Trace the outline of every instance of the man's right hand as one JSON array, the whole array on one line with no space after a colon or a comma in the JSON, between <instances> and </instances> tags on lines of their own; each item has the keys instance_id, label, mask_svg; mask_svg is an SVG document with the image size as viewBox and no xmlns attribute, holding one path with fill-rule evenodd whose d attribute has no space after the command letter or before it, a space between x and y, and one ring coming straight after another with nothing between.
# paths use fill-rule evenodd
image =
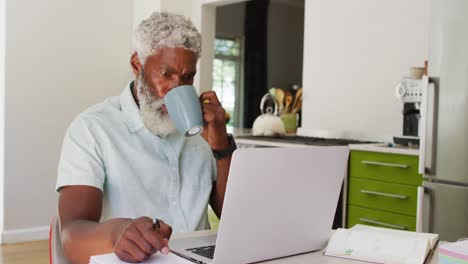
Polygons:
<instances>
[{"instance_id":1,"label":"man's right hand","mask_svg":"<svg viewBox=\"0 0 468 264\"><path fill-rule=\"evenodd\" d=\"M122 231L114 245L114 253L122 260L128 262L140 262L148 259L150 256L158 251L165 255L169 253L169 247L168 242L172 232L172 228L161 220L159 220L160 225L159 228L153 228L153 220L148 217L140 217L130 222Z\"/></svg>"},{"instance_id":2,"label":"man's right hand","mask_svg":"<svg viewBox=\"0 0 468 264\"><path fill-rule=\"evenodd\" d=\"M173 229L162 221L160 221L160 228L153 229L153 220L148 217L142 217L137 219L123 218L113 218L102 222L100 221L102 210L102 190L91 186L76 186L65 186L60 189L59 202L59 212L61 231L61 237L64 253L71 263L84 264L88 263L91 256L113 252L121 259L128 262L138 262L146 259L159 250L164 254L169 252L168 243Z\"/></svg>"}]
</instances>

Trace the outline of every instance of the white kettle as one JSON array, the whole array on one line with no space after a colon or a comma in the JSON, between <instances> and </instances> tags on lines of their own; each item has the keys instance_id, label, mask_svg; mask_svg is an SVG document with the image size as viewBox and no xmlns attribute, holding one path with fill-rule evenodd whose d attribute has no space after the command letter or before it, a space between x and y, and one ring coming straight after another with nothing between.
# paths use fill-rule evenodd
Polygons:
<instances>
[{"instance_id":1,"label":"white kettle","mask_svg":"<svg viewBox=\"0 0 468 264\"><path fill-rule=\"evenodd\" d=\"M281 119L278 115L279 109L278 103L275 97L269 93L266 93L262 98L260 105L261 115L257 117L253 124L252 133L255 136L284 136L286 132L283 123Z\"/></svg>"}]
</instances>

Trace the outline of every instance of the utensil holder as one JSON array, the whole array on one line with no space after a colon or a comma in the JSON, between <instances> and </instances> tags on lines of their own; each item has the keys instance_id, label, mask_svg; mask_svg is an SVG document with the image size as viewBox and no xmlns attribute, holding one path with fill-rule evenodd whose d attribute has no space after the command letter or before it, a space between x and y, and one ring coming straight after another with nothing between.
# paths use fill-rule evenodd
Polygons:
<instances>
[{"instance_id":1,"label":"utensil holder","mask_svg":"<svg viewBox=\"0 0 468 264\"><path fill-rule=\"evenodd\" d=\"M288 133L296 133L297 129L297 113L285 113L280 115L280 117L284 125L287 134Z\"/></svg>"}]
</instances>

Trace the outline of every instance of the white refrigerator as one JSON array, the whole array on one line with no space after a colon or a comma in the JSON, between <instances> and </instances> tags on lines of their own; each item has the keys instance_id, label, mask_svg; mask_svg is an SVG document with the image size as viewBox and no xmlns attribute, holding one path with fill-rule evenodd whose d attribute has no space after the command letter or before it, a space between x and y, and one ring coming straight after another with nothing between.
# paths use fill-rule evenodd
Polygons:
<instances>
[{"instance_id":1,"label":"white refrigerator","mask_svg":"<svg viewBox=\"0 0 468 264\"><path fill-rule=\"evenodd\" d=\"M418 206L417 229L421 231L439 233L441 240L454 241L461 238L468 238L468 0L430 0L429 78L434 84L429 86L423 100L422 107L420 162L420 171L424 176L423 186L419 189Z\"/></svg>"}]
</instances>

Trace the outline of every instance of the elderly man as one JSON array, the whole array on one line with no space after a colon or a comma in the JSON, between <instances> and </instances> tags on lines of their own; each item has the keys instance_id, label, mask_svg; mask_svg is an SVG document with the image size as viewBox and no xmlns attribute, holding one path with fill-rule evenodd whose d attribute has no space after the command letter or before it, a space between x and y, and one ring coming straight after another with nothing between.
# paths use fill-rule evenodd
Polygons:
<instances>
[{"instance_id":1,"label":"elderly man","mask_svg":"<svg viewBox=\"0 0 468 264\"><path fill-rule=\"evenodd\" d=\"M231 156L236 146L231 135L226 134L225 113L214 92L201 93L204 126L202 135L187 138L176 131L162 100L169 90L181 85L192 84L196 71L196 63L201 52L200 34L190 21L182 16L165 13L154 13L140 24L134 35L134 52L129 61L136 78L126 86L119 97L112 97L78 115L71 124L64 139L56 188L60 195L58 204L62 242L66 256L74 263L88 263L90 255L115 252L120 259L130 262L141 262L158 251L164 254L169 252L168 241L172 232L185 232L208 228L207 207L209 203L217 215L221 215Z\"/></svg>"}]
</instances>

